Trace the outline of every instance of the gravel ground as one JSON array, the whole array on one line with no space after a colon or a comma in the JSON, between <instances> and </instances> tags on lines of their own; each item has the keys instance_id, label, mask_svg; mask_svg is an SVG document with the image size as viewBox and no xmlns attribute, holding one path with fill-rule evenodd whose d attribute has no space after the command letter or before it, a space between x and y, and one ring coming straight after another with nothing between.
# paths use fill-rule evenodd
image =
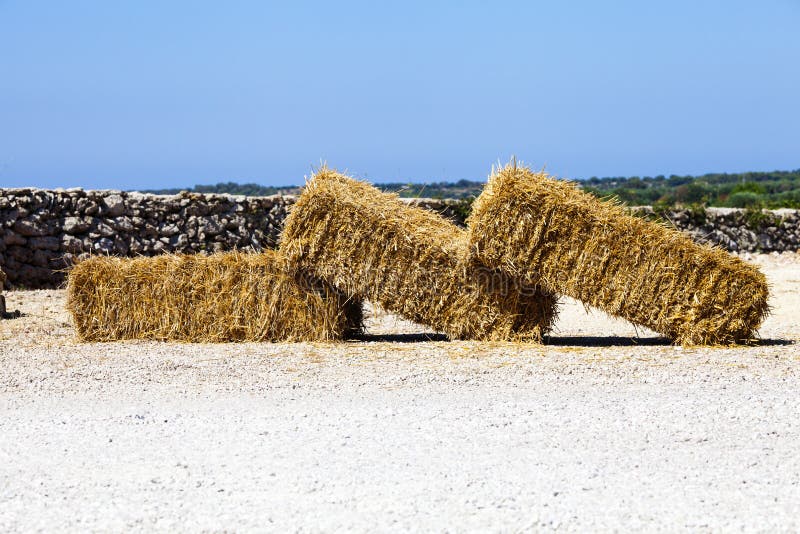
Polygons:
<instances>
[{"instance_id":1,"label":"gravel ground","mask_svg":"<svg viewBox=\"0 0 800 534\"><path fill-rule=\"evenodd\" d=\"M800 334L800 257L795 254L750 257L763 268L773 286L773 313L762 329L762 343L751 348L674 348L652 334L567 302L550 345L450 342L388 315L374 315L366 339L342 344L175 344L143 342L79 344L63 310L64 291L20 291L7 294L10 309L19 308L27 316L0 324L0 530L304 530L606 530L610 529L792 531L800 529Z\"/></svg>"}]
</instances>

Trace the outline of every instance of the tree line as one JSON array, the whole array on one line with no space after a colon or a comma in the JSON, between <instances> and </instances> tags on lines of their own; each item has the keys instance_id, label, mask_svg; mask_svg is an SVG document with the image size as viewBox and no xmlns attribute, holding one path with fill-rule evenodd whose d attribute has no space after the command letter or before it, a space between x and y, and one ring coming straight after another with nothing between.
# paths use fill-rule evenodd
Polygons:
<instances>
[{"instance_id":1,"label":"tree line","mask_svg":"<svg viewBox=\"0 0 800 534\"><path fill-rule=\"evenodd\" d=\"M749 208L800 208L800 169L792 171L754 172L738 173L714 173L697 176L685 175L630 177L595 177L575 181L585 190L601 198L616 198L628 205L650 205L660 208L679 206L707 206ZM407 197L453 198L467 201L479 194L486 182L464 180L453 182L407 183L396 182L375 184L380 189ZM238 183L229 181L210 185L196 185L188 192L263 196L279 194L299 194L301 186L265 186L254 183ZM175 194L185 190L172 188L145 191L158 194Z\"/></svg>"}]
</instances>

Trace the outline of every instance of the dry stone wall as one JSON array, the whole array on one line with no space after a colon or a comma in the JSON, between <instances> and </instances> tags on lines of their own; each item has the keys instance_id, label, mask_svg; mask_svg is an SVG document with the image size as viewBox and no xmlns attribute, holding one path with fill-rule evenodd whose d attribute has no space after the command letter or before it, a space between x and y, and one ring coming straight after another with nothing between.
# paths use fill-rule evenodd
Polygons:
<instances>
[{"instance_id":1,"label":"dry stone wall","mask_svg":"<svg viewBox=\"0 0 800 534\"><path fill-rule=\"evenodd\" d=\"M750 210L730 208L679 209L662 212L656 215L650 207L631 208L634 213L651 218L661 218L668 224L690 235L695 241L719 246L733 252L774 252L797 251L800 246L800 211L791 209L767 210Z\"/></svg>"},{"instance_id":2,"label":"dry stone wall","mask_svg":"<svg viewBox=\"0 0 800 534\"><path fill-rule=\"evenodd\" d=\"M275 246L288 208L296 200L289 196L251 197L186 193L166 196L117 191L12 189L0 189L0 267L6 274L8 287L45 288L63 284L66 269L75 258L87 254L142 255L150 256L166 252L198 253L240 249L258 250ZM704 211L676 210L661 215L678 228L687 232L698 241L714 243L734 251L781 251L798 249L800 232L798 212L794 210L754 212L710 208ZM463 225L463 204L452 200L416 199L408 201L435 211ZM641 215L656 217L649 208L636 208Z\"/></svg>"},{"instance_id":3,"label":"dry stone wall","mask_svg":"<svg viewBox=\"0 0 800 534\"><path fill-rule=\"evenodd\" d=\"M288 205L293 199L282 197L242 197L219 195L184 194L165 196L116 191L0 189L0 267L6 272L10 286L36 288L57 286L64 281L64 269L78 256L86 254L144 255L150 256L166 252L197 253L249 248L257 250L274 246Z\"/></svg>"}]
</instances>

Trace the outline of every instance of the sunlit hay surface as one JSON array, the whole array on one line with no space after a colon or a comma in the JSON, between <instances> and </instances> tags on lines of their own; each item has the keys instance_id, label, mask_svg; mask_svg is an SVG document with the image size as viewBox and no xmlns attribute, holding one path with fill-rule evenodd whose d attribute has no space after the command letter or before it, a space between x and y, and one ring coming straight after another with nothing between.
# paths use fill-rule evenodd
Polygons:
<instances>
[{"instance_id":1,"label":"sunlit hay surface","mask_svg":"<svg viewBox=\"0 0 800 534\"><path fill-rule=\"evenodd\" d=\"M471 266L468 261L466 232L434 213L404 204L396 195L383 193L370 185L323 168L312 177L288 215L279 248L299 271L307 271L356 299L372 301L384 309L411 321L431 327L456 339L504 340L541 340L541 336L550 329L556 314L556 299L530 286L518 287L511 278L499 272Z\"/></svg>"},{"instance_id":2,"label":"sunlit hay surface","mask_svg":"<svg viewBox=\"0 0 800 534\"><path fill-rule=\"evenodd\" d=\"M628 215L616 203L599 200L571 184L514 164L495 171L485 189L475 202L468 222L471 250L474 260L519 278L526 283L540 283L548 290L570 296L590 305L661 333L684 345L706 345L727 344L750 341L769 311L767 303L768 287L764 276L757 268L722 250L697 244L677 230Z\"/></svg>"},{"instance_id":3,"label":"sunlit hay surface","mask_svg":"<svg viewBox=\"0 0 800 534\"><path fill-rule=\"evenodd\" d=\"M209 255L167 255L135 258L95 257L77 263L68 274L67 303L80 339L86 341L109 341L125 339L171 340L193 342L266 341L315 341L338 340L361 330L362 306L319 281L304 280L288 273L286 259L274 250L255 254L232 252Z\"/></svg>"}]
</instances>

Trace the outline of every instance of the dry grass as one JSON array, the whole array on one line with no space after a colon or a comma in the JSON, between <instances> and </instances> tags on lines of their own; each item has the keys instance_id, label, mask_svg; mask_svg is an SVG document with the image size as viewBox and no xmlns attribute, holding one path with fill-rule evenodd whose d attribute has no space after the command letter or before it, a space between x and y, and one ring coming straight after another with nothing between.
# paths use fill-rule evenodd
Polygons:
<instances>
[{"instance_id":1,"label":"dry grass","mask_svg":"<svg viewBox=\"0 0 800 534\"><path fill-rule=\"evenodd\" d=\"M264 341L321 341L342 339L361 328L361 305L324 284L296 277L288 272L285 258L273 250L257 254L234 252L209 255L165 255L149 258L94 257L78 263L68 272L67 307L72 316L80 339L86 341L109 341L125 339L174 340L192 342Z\"/></svg>"},{"instance_id":2,"label":"dry grass","mask_svg":"<svg viewBox=\"0 0 800 534\"><path fill-rule=\"evenodd\" d=\"M617 204L599 200L571 184L514 164L495 171L484 191L476 201L468 221L471 247L474 260L488 266L500 269L528 284L540 283L548 290L569 296L667 336L684 345L728 344L750 340L768 313L768 287L764 275L755 267L720 249L699 245L674 229L627 215Z\"/></svg>"},{"instance_id":3,"label":"dry grass","mask_svg":"<svg viewBox=\"0 0 800 534\"><path fill-rule=\"evenodd\" d=\"M474 266L468 261L466 232L434 213L404 204L395 195L383 193L371 186L324 168L313 176L290 213L279 246L298 271L310 273L356 299L370 300L386 310L459 339L505 340L512 339L540 340L543 333L550 329L556 313L555 297L528 286L518 287L511 278L501 273Z\"/></svg>"}]
</instances>

